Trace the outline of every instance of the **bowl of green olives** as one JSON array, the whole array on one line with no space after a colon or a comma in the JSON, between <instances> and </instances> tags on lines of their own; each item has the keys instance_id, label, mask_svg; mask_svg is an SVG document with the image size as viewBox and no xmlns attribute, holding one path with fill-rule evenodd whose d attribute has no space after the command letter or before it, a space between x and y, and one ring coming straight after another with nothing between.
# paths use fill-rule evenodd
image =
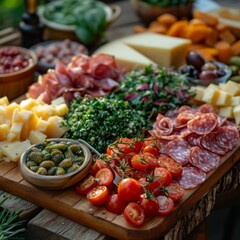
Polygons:
<instances>
[{"instance_id":1,"label":"bowl of green olives","mask_svg":"<svg viewBox=\"0 0 240 240\"><path fill-rule=\"evenodd\" d=\"M21 157L19 164L20 172L23 178L28 182L36 186L41 187L52 189L61 189L69 187L75 184L83 178L89 171L92 164L92 155L88 147L84 144L76 140L61 138L53 138L51 139L47 139L40 143L32 145Z\"/></svg>"},{"instance_id":2,"label":"bowl of green olives","mask_svg":"<svg viewBox=\"0 0 240 240\"><path fill-rule=\"evenodd\" d=\"M184 65L179 68L179 72L186 75L186 77L191 85L194 85L207 86L212 83L215 84L226 83L229 78L230 78L231 74L232 73L230 68L225 64L217 61L207 61L199 54L195 52L191 52L187 55L186 60L186 65Z\"/></svg>"}]
</instances>

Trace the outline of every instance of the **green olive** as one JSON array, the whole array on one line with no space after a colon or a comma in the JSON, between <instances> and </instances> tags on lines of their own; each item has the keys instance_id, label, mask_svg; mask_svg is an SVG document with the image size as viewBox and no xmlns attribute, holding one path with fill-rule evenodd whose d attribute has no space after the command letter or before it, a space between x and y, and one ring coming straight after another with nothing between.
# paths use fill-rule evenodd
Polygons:
<instances>
[{"instance_id":1,"label":"green olive","mask_svg":"<svg viewBox=\"0 0 240 240\"><path fill-rule=\"evenodd\" d=\"M60 150L56 149L55 149L51 152L51 156L53 159L54 156L58 154L62 154L62 152Z\"/></svg>"},{"instance_id":2,"label":"green olive","mask_svg":"<svg viewBox=\"0 0 240 240\"><path fill-rule=\"evenodd\" d=\"M68 159L64 159L59 165L59 167L61 167L65 169L70 168L72 165L73 164L71 158L66 158Z\"/></svg>"},{"instance_id":3,"label":"green olive","mask_svg":"<svg viewBox=\"0 0 240 240\"><path fill-rule=\"evenodd\" d=\"M232 72L232 76L235 76L239 74L239 67L235 65L231 65L229 66Z\"/></svg>"},{"instance_id":4,"label":"green olive","mask_svg":"<svg viewBox=\"0 0 240 240\"><path fill-rule=\"evenodd\" d=\"M37 152L33 151L29 154L28 159L31 161L33 161L39 164L41 163L43 159L42 158L41 152Z\"/></svg>"},{"instance_id":5,"label":"green olive","mask_svg":"<svg viewBox=\"0 0 240 240\"><path fill-rule=\"evenodd\" d=\"M29 169L34 172L37 172L39 168L39 166L30 166Z\"/></svg>"},{"instance_id":6,"label":"green olive","mask_svg":"<svg viewBox=\"0 0 240 240\"><path fill-rule=\"evenodd\" d=\"M47 153L43 155L43 161L47 160L51 160L51 154L47 152Z\"/></svg>"},{"instance_id":7,"label":"green olive","mask_svg":"<svg viewBox=\"0 0 240 240\"><path fill-rule=\"evenodd\" d=\"M76 164L74 164L69 168L68 168L67 172L69 173L74 171L80 168L80 166Z\"/></svg>"},{"instance_id":8,"label":"green olive","mask_svg":"<svg viewBox=\"0 0 240 240\"><path fill-rule=\"evenodd\" d=\"M68 149L71 150L72 153L77 153L80 149L80 148L77 144L73 144L71 145L70 145Z\"/></svg>"},{"instance_id":9,"label":"green olive","mask_svg":"<svg viewBox=\"0 0 240 240\"><path fill-rule=\"evenodd\" d=\"M75 154L71 151L72 150L68 148L66 152L65 153L65 157L67 158L71 158L75 157Z\"/></svg>"},{"instance_id":10,"label":"green olive","mask_svg":"<svg viewBox=\"0 0 240 240\"><path fill-rule=\"evenodd\" d=\"M59 167L55 166L48 169L48 174L51 175L56 175L56 172L58 168Z\"/></svg>"},{"instance_id":11,"label":"green olive","mask_svg":"<svg viewBox=\"0 0 240 240\"><path fill-rule=\"evenodd\" d=\"M28 168L32 167L33 166L37 166L37 163L33 161L27 161L26 164Z\"/></svg>"},{"instance_id":12,"label":"green olive","mask_svg":"<svg viewBox=\"0 0 240 240\"><path fill-rule=\"evenodd\" d=\"M47 175L48 174L46 168L42 167L39 167L39 168L36 173L42 175Z\"/></svg>"},{"instance_id":13,"label":"green olive","mask_svg":"<svg viewBox=\"0 0 240 240\"><path fill-rule=\"evenodd\" d=\"M65 170L61 167L58 167L56 171L55 175L64 175L65 174Z\"/></svg>"},{"instance_id":14,"label":"green olive","mask_svg":"<svg viewBox=\"0 0 240 240\"><path fill-rule=\"evenodd\" d=\"M60 162L65 158L63 154L55 154L57 155L53 156L52 161L56 164L54 165L59 165Z\"/></svg>"},{"instance_id":15,"label":"green olive","mask_svg":"<svg viewBox=\"0 0 240 240\"><path fill-rule=\"evenodd\" d=\"M40 167L49 168L55 166L55 163L53 161L47 160L45 161L43 161L40 165Z\"/></svg>"}]
</instances>

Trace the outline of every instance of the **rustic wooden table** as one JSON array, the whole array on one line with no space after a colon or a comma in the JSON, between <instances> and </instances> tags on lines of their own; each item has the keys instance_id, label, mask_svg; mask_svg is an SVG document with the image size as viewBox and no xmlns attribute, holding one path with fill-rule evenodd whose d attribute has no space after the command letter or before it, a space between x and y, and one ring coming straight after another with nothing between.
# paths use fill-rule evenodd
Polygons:
<instances>
[{"instance_id":1,"label":"rustic wooden table","mask_svg":"<svg viewBox=\"0 0 240 240\"><path fill-rule=\"evenodd\" d=\"M26 239L33 240L38 240L53 239L58 240L62 239L81 240L90 239L88 240L101 239L111 239L111 238L87 227L81 225L50 211L17 197L12 196L10 200L6 202L3 206L12 210L19 209L23 209L22 217L28 221ZM216 200L222 204L226 203L223 200L227 194L229 202L230 200L230 193L240 185L240 163L238 162L234 164L229 171L222 172L221 177L216 182L194 206L176 222L175 226L166 233L162 238L166 240L179 240L187 238L192 239L205 239L206 236L204 230L204 221L214 207ZM120 1L112 1L112 4L117 4L122 8L122 13L118 20L112 24L107 33L107 39L113 40L133 33L133 29L137 24L141 24L138 17L134 13L129 1L124 0ZM233 7L240 7L240 2L233 1L219 0L218 3L222 5ZM0 192L0 199L7 194L5 192ZM15 43L19 41L15 39Z\"/></svg>"}]
</instances>

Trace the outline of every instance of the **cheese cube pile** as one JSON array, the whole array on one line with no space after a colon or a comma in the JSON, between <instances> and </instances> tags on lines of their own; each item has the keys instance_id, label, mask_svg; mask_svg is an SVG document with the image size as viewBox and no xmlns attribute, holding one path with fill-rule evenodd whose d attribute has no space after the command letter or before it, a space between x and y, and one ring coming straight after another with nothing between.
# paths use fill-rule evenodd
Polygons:
<instances>
[{"instance_id":1,"label":"cheese cube pile","mask_svg":"<svg viewBox=\"0 0 240 240\"><path fill-rule=\"evenodd\" d=\"M192 87L192 89L196 94L194 98L195 100L211 104L217 108L219 112L218 113L222 116L230 119L234 119L236 124L240 126L240 86L238 83L231 81L226 82L228 83L216 85L212 84L208 85L207 87L197 86Z\"/></svg>"},{"instance_id":2,"label":"cheese cube pile","mask_svg":"<svg viewBox=\"0 0 240 240\"><path fill-rule=\"evenodd\" d=\"M21 155L31 144L35 144L40 142L47 138L57 138L62 136L68 130L66 126L62 126L63 119L62 117L68 112L68 108L63 98L62 97L53 101L50 105L46 104L40 100L33 99L29 98L18 103L14 102L10 104L6 96L2 98L0 98L0 159L7 160L15 161L19 160Z\"/></svg>"}]
</instances>

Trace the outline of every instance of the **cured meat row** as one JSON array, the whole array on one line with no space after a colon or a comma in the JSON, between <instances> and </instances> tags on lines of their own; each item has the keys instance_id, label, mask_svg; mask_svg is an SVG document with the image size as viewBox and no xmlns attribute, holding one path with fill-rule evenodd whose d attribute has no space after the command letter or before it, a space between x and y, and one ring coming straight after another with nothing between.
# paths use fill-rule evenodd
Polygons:
<instances>
[{"instance_id":1,"label":"cured meat row","mask_svg":"<svg viewBox=\"0 0 240 240\"><path fill-rule=\"evenodd\" d=\"M167 112L166 115L158 114L152 130L149 131L152 136L157 138L161 143L161 152L170 157L183 166L183 174L176 181L186 189L193 188L205 181L207 173L215 169L219 166L222 157L235 147L239 139L239 130L238 126L217 114L211 105L206 104L197 108L193 108L186 106L184 106L177 110Z\"/></svg>"}]
</instances>

